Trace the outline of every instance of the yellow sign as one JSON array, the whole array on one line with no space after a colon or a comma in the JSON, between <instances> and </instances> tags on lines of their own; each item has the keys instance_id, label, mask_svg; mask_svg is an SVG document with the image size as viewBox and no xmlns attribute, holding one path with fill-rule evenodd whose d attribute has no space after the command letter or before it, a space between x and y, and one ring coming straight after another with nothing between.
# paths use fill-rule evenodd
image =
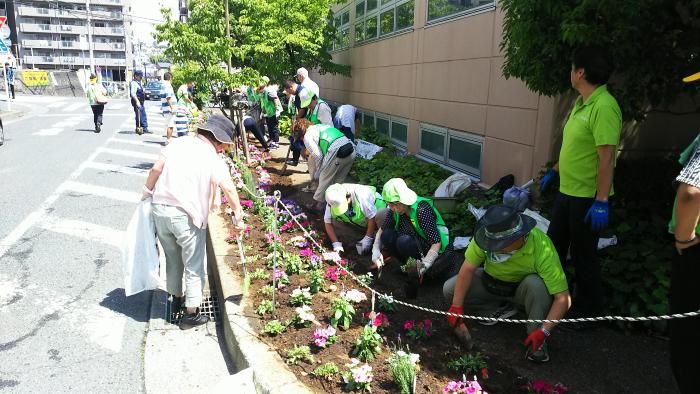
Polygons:
<instances>
[{"instance_id":1,"label":"yellow sign","mask_svg":"<svg viewBox=\"0 0 700 394\"><path fill-rule=\"evenodd\" d=\"M44 86L49 86L49 77L47 71L22 71L22 79L25 85L29 87Z\"/></svg>"}]
</instances>

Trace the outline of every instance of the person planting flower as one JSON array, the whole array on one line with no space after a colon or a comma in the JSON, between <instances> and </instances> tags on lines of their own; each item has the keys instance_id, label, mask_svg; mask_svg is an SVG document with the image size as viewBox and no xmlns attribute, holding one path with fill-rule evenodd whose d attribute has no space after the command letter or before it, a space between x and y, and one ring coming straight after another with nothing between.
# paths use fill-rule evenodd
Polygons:
<instances>
[{"instance_id":1,"label":"person planting flower","mask_svg":"<svg viewBox=\"0 0 700 394\"><path fill-rule=\"evenodd\" d=\"M302 137L308 153L308 167L312 180L318 180L318 186L312 198L317 202L312 209L320 210L324 201L326 189L332 184L343 181L349 172L356 155L354 146L346 136L340 131L331 126L322 124L312 125L307 119L298 119L294 126L294 133Z\"/></svg>"},{"instance_id":2,"label":"person planting flower","mask_svg":"<svg viewBox=\"0 0 700 394\"><path fill-rule=\"evenodd\" d=\"M380 249L385 248L391 256L397 259L403 264L411 257L417 260L417 272L421 280L426 274L434 278L447 278L456 274L462 259L460 255L454 252L452 245L449 241L449 232L442 217L435 207L430 199L420 197L408 187L403 179L393 178L386 182L382 191L382 199L387 202L392 214L388 215L381 228L377 233L372 252L373 265L369 269L380 268L383 264L383 256Z\"/></svg>"},{"instance_id":3,"label":"person planting flower","mask_svg":"<svg viewBox=\"0 0 700 394\"><path fill-rule=\"evenodd\" d=\"M336 235L334 228L334 221L346 223L366 228L365 235L363 239L357 243L358 253L364 254L370 251L374 242L375 230L382 225L389 211L386 204L374 187L355 184L343 184L337 183L328 187L325 193L325 199L327 204L324 217L325 229L335 252L344 252L343 245Z\"/></svg>"},{"instance_id":4,"label":"person planting flower","mask_svg":"<svg viewBox=\"0 0 700 394\"><path fill-rule=\"evenodd\" d=\"M547 235L535 227L537 221L507 205L497 205L488 209L477 225L476 230L465 254L466 259L458 274L443 285L444 297L453 303L447 312L464 315L465 307L477 311L497 308L499 304L505 302L524 306L528 319L541 319L556 320L563 318L571 304L567 281L554 245ZM530 361L542 363L549 361L549 355L545 341L555 327L555 323L528 323L527 328L528 335L524 342L528 349L527 356ZM472 345L471 335L461 318L448 316L448 323L454 327L454 333L469 350ZM492 316L504 318L513 315L515 311L509 313Z\"/></svg>"}]
</instances>

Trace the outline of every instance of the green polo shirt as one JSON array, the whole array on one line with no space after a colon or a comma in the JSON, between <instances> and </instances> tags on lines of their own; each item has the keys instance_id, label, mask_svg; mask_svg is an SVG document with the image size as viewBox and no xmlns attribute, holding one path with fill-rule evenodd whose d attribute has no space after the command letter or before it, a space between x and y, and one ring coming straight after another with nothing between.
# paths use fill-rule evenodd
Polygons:
<instances>
[{"instance_id":1,"label":"green polo shirt","mask_svg":"<svg viewBox=\"0 0 700 394\"><path fill-rule=\"evenodd\" d=\"M560 192L569 196L590 198L596 196L599 160L597 152L597 146L612 145L617 147L619 143L622 124L621 111L616 100L608 91L606 85L600 85L591 95L585 103L580 96L576 101L563 131L563 140L559 158ZM610 195L614 193L611 187Z\"/></svg>"},{"instance_id":2,"label":"green polo shirt","mask_svg":"<svg viewBox=\"0 0 700 394\"><path fill-rule=\"evenodd\" d=\"M465 253L466 262L479 268L483 262L485 272L499 280L514 283L521 282L527 275L536 274L542 278L550 294L556 294L568 290L568 284L556 250L548 236L535 227L530 233L526 242L511 258L502 263L493 263L487 258L485 253L472 239Z\"/></svg>"}]
</instances>

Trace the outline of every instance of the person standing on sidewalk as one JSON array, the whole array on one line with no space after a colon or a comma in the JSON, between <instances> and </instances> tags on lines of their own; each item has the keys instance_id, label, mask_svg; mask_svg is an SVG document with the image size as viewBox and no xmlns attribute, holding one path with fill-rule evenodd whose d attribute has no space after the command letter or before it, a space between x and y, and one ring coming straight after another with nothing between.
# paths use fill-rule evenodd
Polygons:
<instances>
[{"instance_id":1,"label":"person standing on sidewalk","mask_svg":"<svg viewBox=\"0 0 700 394\"><path fill-rule=\"evenodd\" d=\"M212 197L213 185L220 187L228 199L235 218L240 220L243 214L238 194L226 165L219 154L232 142L234 127L230 120L219 114L215 114L199 127L197 135L187 136L175 140L161 150L161 156L150 171L143 190L143 199L151 197L157 236L165 252L167 279L167 291L172 296L173 311L178 311L184 303L185 313L180 323L181 330L205 324L209 319L199 311L205 278L205 262L206 228ZM183 299L183 271L186 287Z\"/></svg>"},{"instance_id":2,"label":"person standing on sidewalk","mask_svg":"<svg viewBox=\"0 0 700 394\"><path fill-rule=\"evenodd\" d=\"M282 106L278 96L278 85L270 85L268 77L263 77L263 79L268 85L263 86L260 92L260 96L262 113L264 119L267 127L269 146L271 149L275 149L279 147L279 136L280 132L279 127L279 117L282 111Z\"/></svg>"},{"instance_id":3,"label":"person standing on sidewalk","mask_svg":"<svg viewBox=\"0 0 700 394\"><path fill-rule=\"evenodd\" d=\"M107 102L106 94L107 95L106 89L98 82L98 78L95 74L91 74L86 92L87 99L93 113L95 129L95 133L100 133L103 122L103 114L105 105Z\"/></svg>"},{"instance_id":4,"label":"person standing on sidewalk","mask_svg":"<svg viewBox=\"0 0 700 394\"><path fill-rule=\"evenodd\" d=\"M148 124L146 112L144 104L145 102L145 92L142 85L143 71L139 70L134 71L133 79L129 86L129 94L131 99L131 103L135 114L136 134L142 135L144 132L148 133Z\"/></svg>"},{"instance_id":5,"label":"person standing on sidewalk","mask_svg":"<svg viewBox=\"0 0 700 394\"><path fill-rule=\"evenodd\" d=\"M684 167L674 182L678 185L676 199L668 231L675 236L675 251L672 262L669 304L671 314L691 312L700 310L700 298L697 294L697 279L700 274L700 133L682 153L679 161ZM700 317L669 320L671 366L681 394L696 393L700 385L700 375L696 369L700 358ZM684 83L700 80L700 72L683 79Z\"/></svg>"},{"instance_id":6,"label":"person standing on sidewalk","mask_svg":"<svg viewBox=\"0 0 700 394\"><path fill-rule=\"evenodd\" d=\"M309 90L318 97L320 97L320 89L317 83L309 78L308 70L301 66L296 73L296 77L300 84L305 88Z\"/></svg>"},{"instance_id":7,"label":"person standing on sidewalk","mask_svg":"<svg viewBox=\"0 0 700 394\"><path fill-rule=\"evenodd\" d=\"M574 52L570 75L572 87L580 94L576 101L563 131L563 140L558 163L544 175L539 186L543 192L556 177L560 179L559 193L554 204L548 235L554 243L561 261L565 263L569 252L575 270L576 280L574 304L572 311L574 316L593 317L601 315L603 311L603 292L600 267L597 257L597 248L600 232L609 224L609 198L613 193L613 177L622 123L621 111L616 100L608 91L606 84L612 72L612 66L603 49L595 47L582 47ZM577 325L584 329L589 325Z\"/></svg>"},{"instance_id":8,"label":"person standing on sidewalk","mask_svg":"<svg viewBox=\"0 0 700 394\"><path fill-rule=\"evenodd\" d=\"M8 86L10 91L11 99L14 100L15 98L15 69L9 63L5 63L5 69Z\"/></svg>"}]
</instances>

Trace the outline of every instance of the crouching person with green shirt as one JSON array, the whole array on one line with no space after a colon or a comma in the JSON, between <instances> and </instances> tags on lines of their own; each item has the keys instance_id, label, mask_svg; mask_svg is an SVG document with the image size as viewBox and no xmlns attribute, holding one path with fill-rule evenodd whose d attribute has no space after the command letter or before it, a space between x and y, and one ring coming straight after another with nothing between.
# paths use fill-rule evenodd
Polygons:
<instances>
[{"instance_id":1,"label":"crouching person with green shirt","mask_svg":"<svg viewBox=\"0 0 700 394\"><path fill-rule=\"evenodd\" d=\"M343 244L337 236L334 227L334 222L339 222L366 228L364 237L356 246L359 254L365 254L371 251L374 241L375 231L382 226L389 211L386 204L379 193L377 193L375 187L356 184L336 183L326 188L325 197L327 204L324 216L325 228L333 247L334 251L339 253L344 252Z\"/></svg>"},{"instance_id":2,"label":"crouching person with green shirt","mask_svg":"<svg viewBox=\"0 0 700 394\"><path fill-rule=\"evenodd\" d=\"M450 279L443 286L444 297L453 304L447 312L464 315L465 310L475 313L490 311L503 302L509 302L524 308L528 319L546 320L557 320L563 318L571 304L567 281L554 245L544 233L535 227L536 223L534 219L518 212L510 206L499 205L490 207L478 223L474 236L465 253L465 260L457 276ZM530 361L541 363L550 361L545 341L555 327L555 323L528 323L527 328L528 335L524 342L528 349L527 356ZM469 331L462 319L450 316L448 320L459 340L469 349L474 345Z\"/></svg>"}]
</instances>

